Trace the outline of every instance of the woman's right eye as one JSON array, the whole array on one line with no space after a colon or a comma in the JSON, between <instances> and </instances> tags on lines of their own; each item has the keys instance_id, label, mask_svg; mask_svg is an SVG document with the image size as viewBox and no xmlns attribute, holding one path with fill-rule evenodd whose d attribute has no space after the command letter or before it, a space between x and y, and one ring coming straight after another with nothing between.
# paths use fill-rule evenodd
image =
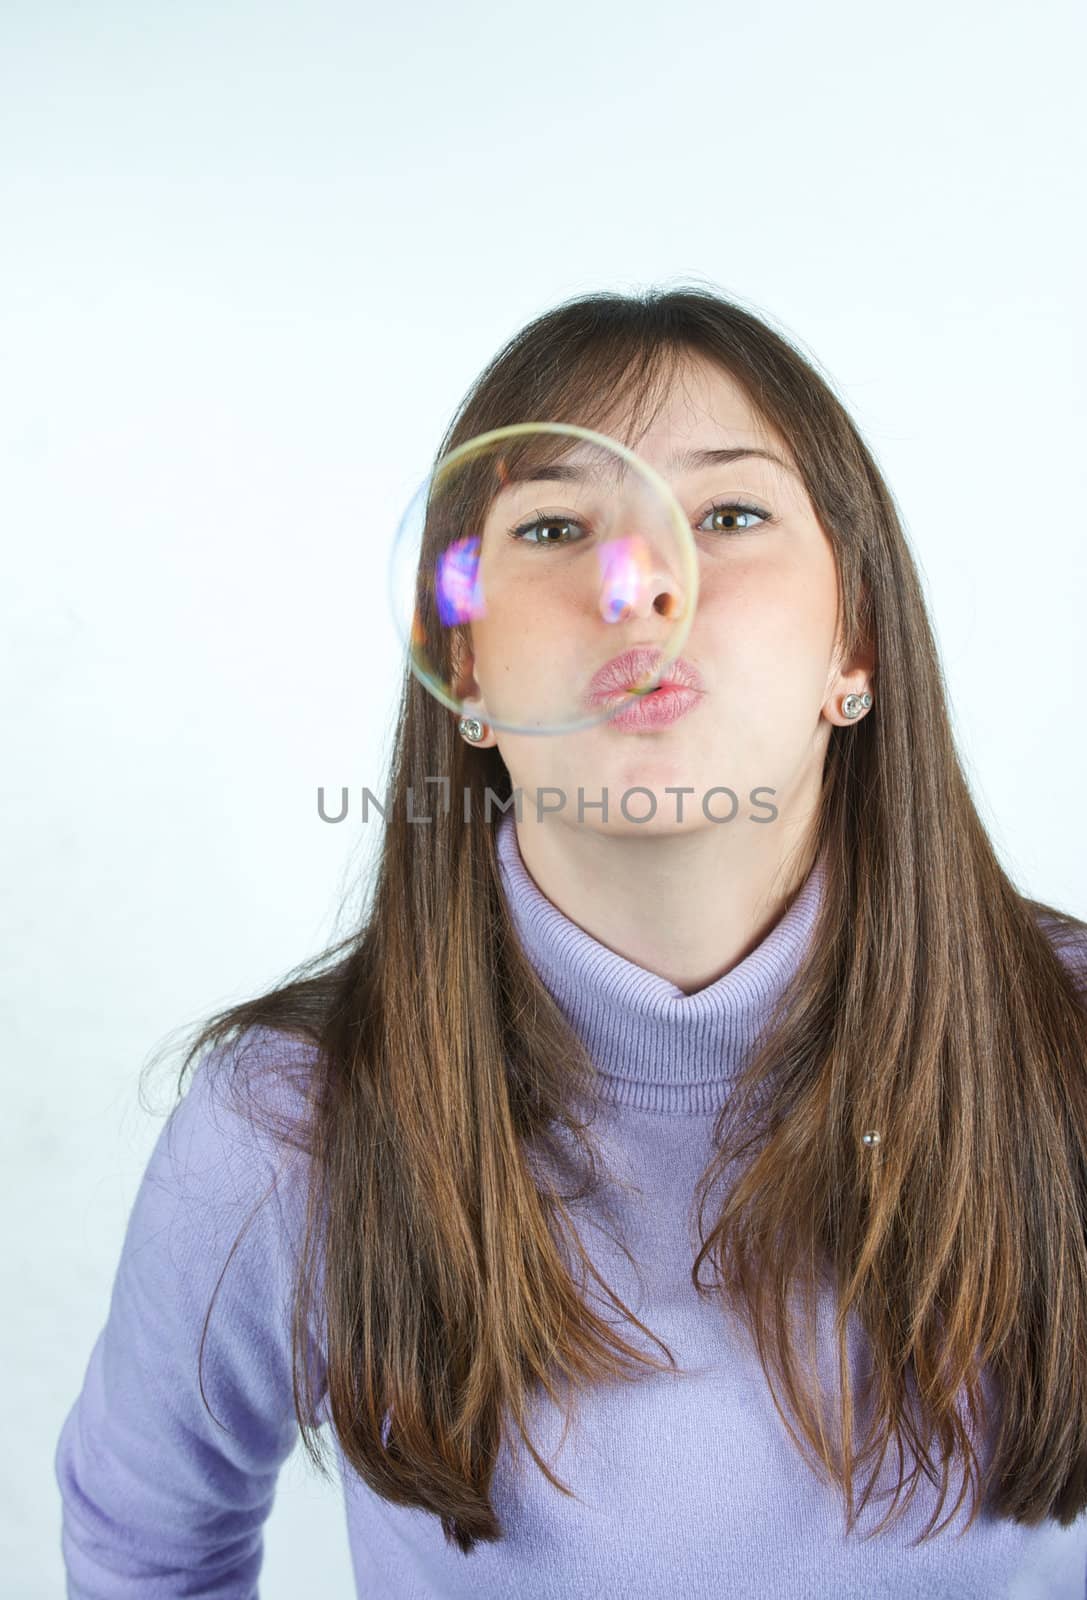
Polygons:
<instances>
[{"instance_id":1,"label":"woman's right eye","mask_svg":"<svg viewBox=\"0 0 1087 1600\"><path fill-rule=\"evenodd\" d=\"M569 528L579 528L584 526L575 519L561 515L545 515L538 512L533 520L519 525L509 530L509 537L534 545L559 545L574 542L569 538L554 535L554 531ZM529 538L529 534L541 529L546 531L543 537Z\"/></svg>"}]
</instances>

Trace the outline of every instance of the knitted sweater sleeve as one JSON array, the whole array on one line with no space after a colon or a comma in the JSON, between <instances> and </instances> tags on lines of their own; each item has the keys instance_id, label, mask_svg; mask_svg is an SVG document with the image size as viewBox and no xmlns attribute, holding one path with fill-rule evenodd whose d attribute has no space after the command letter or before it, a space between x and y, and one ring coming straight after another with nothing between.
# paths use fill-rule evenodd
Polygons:
<instances>
[{"instance_id":1,"label":"knitted sweater sleeve","mask_svg":"<svg viewBox=\"0 0 1087 1600\"><path fill-rule=\"evenodd\" d=\"M70 1600L152 1600L199 1595L204 1600L246 1600L256 1594L263 1553L263 1525L272 1506L278 1471L298 1438L292 1380L290 1303L301 1164L298 1153L259 1131L231 1100L226 1082L235 1047L220 1047L197 1064L185 1094L162 1126L129 1216L105 1324L91 1351L81 1391L67 1415L54 1456L62 1503L61 1540ZM324 1368L317 1358L318 1392Z\"/></svg>"}]
</instances>

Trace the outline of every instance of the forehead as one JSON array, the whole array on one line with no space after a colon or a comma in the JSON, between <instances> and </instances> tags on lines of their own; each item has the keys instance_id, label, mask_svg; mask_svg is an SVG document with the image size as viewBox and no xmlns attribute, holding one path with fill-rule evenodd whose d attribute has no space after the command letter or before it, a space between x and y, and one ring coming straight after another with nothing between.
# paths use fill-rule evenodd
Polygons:
<instances>
[{"instance_id":1,"label":"forehead","mask_svg":"<svg viewBox=\"0 0 1087 1600\"><path fill-rule=\"evenodd\" d=\"M656 465L681 446L770 446L791 465L792 455L785 437L754 406L742 386L716 363L693 353L680 360L655 397L646 422L632 426L629 417L613 413L599 429L622 442Z\"/></svg>"},{"instance_id":2,"label":"forehead","mask_svg":"<svg viewBox=\"0 0 1087 1600\"><path fill-rule=\"evenodd\" d=\"M801 491L800 473L792 453L781 432L764 420L740 384L714 361L686 352L674 358L667 371L660 369L653 387L618 399L613 409L596 409L586 426L626 446L668 481L694 484L705 472L727 470L737 461L760 474L772 473L778 494L790 498ZM545 482L588 486L629 480L631 471L619 455L595 442L534 430L527 433L503 445L494 464L493 498L499 500Z\"/></svg>"}]
</instances>

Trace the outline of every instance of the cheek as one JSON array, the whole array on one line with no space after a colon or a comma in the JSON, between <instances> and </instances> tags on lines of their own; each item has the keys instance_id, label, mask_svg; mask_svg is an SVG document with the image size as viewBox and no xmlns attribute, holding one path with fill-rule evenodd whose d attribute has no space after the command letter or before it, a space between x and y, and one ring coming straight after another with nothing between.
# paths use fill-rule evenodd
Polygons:
<instances>
[{"instance_id":1,"label":"cheek","mask_svg":"<svg viewBox=\"0 0 1087 1600\"><path fill-rule=\"evenodd\" d=\"M728 720L750 727L757 741L777 737L789 742L816 714L824 696L833 635L834 596L827 606L815 574L802 583L795 571L761 571L744 574L701 600L689 643L691 651L705 661L715 680L717 701Z\"/></svg>"},{"instance_id":2,"label":"cheek","mask_svg":"<svg viewBox=\"0 0 1087 1600\"><path fill-rule=\"evenodd\" d=\"M480 671L515 677L539 672L541 663L545 661L553 667L560 662L564 639L564 631L542 616L538 608L523 609L497 605L490 607L487 616L472 624L476 664Z\"/></svg>"},{"instance_id":3,"label":"cheek","mask_svg":"<svg viewBox=\"0 0 1087 1600\"><path fill-rule=\"evenodd\" d=\"M795 606L768 572L742 573L730 574L730 581L702 586L693 634L698 633L699 642L712 658L733 669L745 661L780 658L781 651L791 647L792 625L795 621Z\"/></svg>"},{"instance_id":4,"label":"cheek","mask_svg":"<svg viewBox=\"0 0 1087 1600\"><path fill-rule=\"evenodd\" d=\"M746 659L802 664L817 659L825 666L834 630L836 598L832 577L828 586L823 569L811 570L796 564L760 562L743 568L738 565L702 584L694 629L712 657L733 660L739 655Z\"/></svg>"}]
</instances>

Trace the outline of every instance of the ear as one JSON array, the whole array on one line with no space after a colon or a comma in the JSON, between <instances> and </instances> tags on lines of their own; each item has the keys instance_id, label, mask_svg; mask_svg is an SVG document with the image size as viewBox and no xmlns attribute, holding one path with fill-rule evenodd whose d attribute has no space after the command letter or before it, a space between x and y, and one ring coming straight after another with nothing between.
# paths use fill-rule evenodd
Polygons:
<instances>
[{"instance_id":1,"label":"ear","mask_svg":"<svg viewBox=\"0 0 1087 1600\"><path fill-rule=\"evenodd\" d=\"M822 707L823 714L829 722L837 726L853 725L867 715L871 707L854 717L848 717L842 710L842 701L850 694L861 696L866 693L874 697L874 681L876 660L874 650L869 643L846 662L842 662L832 672L828 681L828 692Z\"/></svg>"},{"instance_id":2,"label":"ear","mask_svg":"<svg viewBox=\"0 0 1087 1600\"><path fill-rule=\"evenodd\" d=\"M474 657L466 625L460 624L451 630L449 641L450 651L450 684L452 693L460 700L478 699L480 691L474 676Z\"/></svg>"},{"instance_id":3,"label":"ear","mask_svg":"<svg viewBox=\"0 0 1087 1600\"><path fill-rule=\"evenodd\" d=\"M471 742L474 748L492 747L497 744L496 732L486 723L486 709L474 673L474 658L466 625L461 624L454 628L450 636L450 682L453 694L461 703L462 709L458 716L474 717L484 723L484 738Z\"/></svg>"}]
</instances>

